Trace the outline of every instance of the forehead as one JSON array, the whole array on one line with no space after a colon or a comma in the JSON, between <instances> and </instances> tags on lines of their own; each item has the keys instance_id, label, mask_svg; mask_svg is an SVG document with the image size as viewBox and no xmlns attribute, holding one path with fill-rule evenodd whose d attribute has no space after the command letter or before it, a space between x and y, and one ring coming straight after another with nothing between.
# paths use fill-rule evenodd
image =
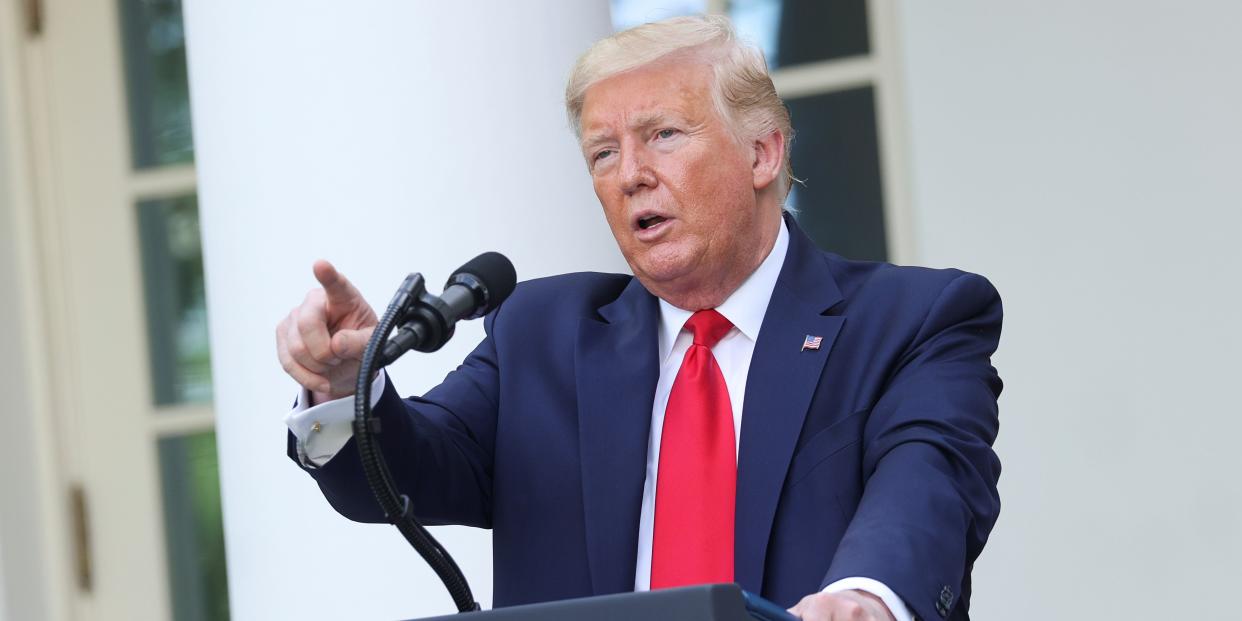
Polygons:
<instances>
[{"instance_id":1,"label":"forehead","mask_svg":"<svg viewBox=\"0 0 1242 621\"><path fill-rule=\"evenodd\" d=\"M699 118L712 112L711 73L709 65L691 60L659 61L658 62L613 76L592 85L585 93L581 119L584 136L623 124L640 123L648 119L673 115L682 117Z\"/></svg>"}]
</instances>

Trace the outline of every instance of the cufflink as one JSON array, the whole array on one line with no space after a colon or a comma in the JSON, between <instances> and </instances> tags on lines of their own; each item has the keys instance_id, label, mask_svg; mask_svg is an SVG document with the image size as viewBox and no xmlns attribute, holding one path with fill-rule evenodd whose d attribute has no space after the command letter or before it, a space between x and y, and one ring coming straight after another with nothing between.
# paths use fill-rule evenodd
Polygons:
<instances>
[{"instance_id":1,"label":"cufflink","mask_svg":"<svg viewBox=\"0 0 1242 621\"><path fill-rule=\"evenodd\" d=\"M312 433L313 432L319 432L322 430L322 426L320 422L316 421L317 422L314 422L311 428Z\"/></svg>"},{"instance_id":2,"label":"cufflink","mask_svg":"<svg viewBox=\"0 0 1242 621\"><path fill-rule=\"evenodd\" d=\"M948 586L943 586L939 595L939 599L934 603L938 614L943 618L948 616L949 610L952 604L953 594L952 589Z\"/></svg>"}]
</instances>

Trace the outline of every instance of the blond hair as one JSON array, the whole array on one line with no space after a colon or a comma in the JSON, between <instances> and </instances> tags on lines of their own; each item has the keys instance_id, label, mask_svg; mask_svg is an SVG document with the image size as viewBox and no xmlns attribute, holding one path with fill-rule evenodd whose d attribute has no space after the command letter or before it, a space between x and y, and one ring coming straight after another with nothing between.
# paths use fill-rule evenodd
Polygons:
<instances>
[{"instance_id":1,"label":"blond hair","mask_svg":"<svg viewBox=\"0 0 1242 621\"><path fill-rule=\"evenodd\" d=\"M789 112L775 91L762 52L739 39L727 17L711 15L673 18L645 24L619 32L595 43L578 59L566 87L565 104L576 137L581 138L581 118L586 92L591 86L610 77L636 69L676 54L702 53L713 67L712 95L716 108L739 142L745 145L776 130L783 136L785 148L782 157L783 174L779 180L782 196L788 192L792 176L790 161L792 131Z\"/></svg>"}]
</instances>

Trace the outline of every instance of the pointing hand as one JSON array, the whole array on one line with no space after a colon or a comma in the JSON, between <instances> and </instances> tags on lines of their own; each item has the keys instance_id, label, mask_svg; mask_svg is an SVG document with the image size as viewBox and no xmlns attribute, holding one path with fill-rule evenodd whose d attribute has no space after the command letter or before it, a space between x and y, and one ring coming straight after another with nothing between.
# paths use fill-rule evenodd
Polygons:
<instances>
[{"instance_id":1,"label":"pointing hand","mask_svg":"<svg viewBox=\"0 0 1242 621\"><path fill-rule=\"evenodd\" d=\"M375 313L356 288L327 261L319 260L314 263L313 272L321 287L310 290L301 305L297 306L277 325L276 332L278 357L284 370L296 381L311 392L313 404L353 395L362 354L377 322Z\"/></svg>"}]
</instances>

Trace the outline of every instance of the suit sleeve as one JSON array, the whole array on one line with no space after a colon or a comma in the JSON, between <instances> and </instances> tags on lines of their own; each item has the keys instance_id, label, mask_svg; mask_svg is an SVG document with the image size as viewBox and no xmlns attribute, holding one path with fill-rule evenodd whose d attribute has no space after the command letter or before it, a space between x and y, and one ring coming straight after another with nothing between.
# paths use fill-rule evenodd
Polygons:
<instances>
[{"instance_id":1,"label":"suit sleeve","mask_svg":"<svg viewBox=\"0 0 1242 621\"><path fill-rule=\"evenodd\" d=\"M997 399L1003 385L990 359L998 344L1002 318L1001 298L985 278L964 273L949 283L937 298L872 410L863 435L864 492L858 508L837 551L823 585L851 575L876 579L892 588L919 618L947 618L969 589L969 571L995 523L1000 508L997 484L1001 466L992 448L998 429Z\"/></svg>"},{"instance_id":2,"label":"suit sleeve","mask_svg":"<svg viewBox=\"0 0 1242 621\"><path fill-rule=\"evenodd\" d=\"M486 337L456 370L423 397L402 400L389 380L372 412L380 420L380 448L399 489L410 497L416 517L424 524L457 524L487 528L491 525L492 466L499 393L497 359L493 335L497 310L485 318ZM330 504L345 517L359 522L384 522L384 516L368 485L360 461L356 440L351 437L342 449L322 467L304 467L298 459L295 437L289 434L289 456L313 477Z\"/></svg>"}]
</instances>

